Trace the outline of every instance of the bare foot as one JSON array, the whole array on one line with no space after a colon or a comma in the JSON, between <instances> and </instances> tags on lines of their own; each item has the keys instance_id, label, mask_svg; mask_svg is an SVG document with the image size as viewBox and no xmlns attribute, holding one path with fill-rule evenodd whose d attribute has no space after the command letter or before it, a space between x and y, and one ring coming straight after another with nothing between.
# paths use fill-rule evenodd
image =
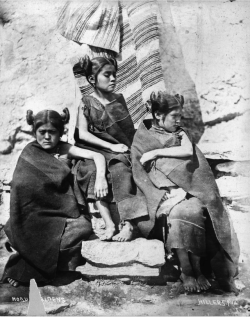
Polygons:
<instances>
[{"instance_id":1,"label":"bare foot","mask_svg":"<svg viewBox=\"0 0 250 317\"><path fill-rule=\"evenodd\" d=\"M202 290L207 290L211 285L209 282L201 272L200 263L200 257L195 255L191 253L190 252L190 257L194 273L194 274L196 277L197 283L201 291Z\"/></svg>"},{"instance_id":2,"label":"bare foot","mask_svg":"<svg viewBox=\"0 0 250 317\"><path fill-rule=\"evenodd\" d=\"M116 229L114 225L112 226L107 226L105 230L105 232L101 237L100 235L100 240L105 241L110 241L116 232Z\"/></svg>"},{"instance_id":3,"label":"bare foot","mask_svg":"<svg viewBox=\"0 0 250 317\"><path fill-rule=\"evenodd\" d=\"M198 284L201 290L206 290L211 287L211 285L207 279L206 279L204 275L200 274L202 275L199 275L197 279L195 280L197 280L197 284Z\"/></svg>"},{"instance_id":4,"label":"bare foot","mask_svg":"<svg viewBox=\"0 0 250 317\"><path fill-rule=\"evenodd\" d=\"M200 292L200 289L198 284L197 283L196 279L192 276L185 275L183 272L180 277L181 281L182 279L183 285L185 290L189 292Z\"/></svg>"},{"instance_id":5,"label":"bare foot","mask_svg":"<svg viewBox=\"0 0 250 317\"><path fill-rule=\"evenodd\" d=\"M14 287L18 287L19 286L19 282L16 281L16 280L9 278L7 278L8 283Z\"/></svg>"},{"instance_id":6,"label":"bare foot","mask_svg":"<svg viewBox=\"0 0 250 317\"><path fill-rule=\"evenodd\" d=\"M120 242L131 241L133 239L134 227L131 222L127 221L125 221L125 223L122 228L118 235L113 236L112 240Z\"/></svg>"}]
</instances>

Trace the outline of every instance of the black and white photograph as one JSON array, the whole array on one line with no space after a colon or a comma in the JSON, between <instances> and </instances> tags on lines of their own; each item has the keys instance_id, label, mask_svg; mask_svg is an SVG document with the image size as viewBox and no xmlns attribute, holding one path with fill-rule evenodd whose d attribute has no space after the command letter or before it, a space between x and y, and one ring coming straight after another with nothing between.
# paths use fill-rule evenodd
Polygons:
<instances>
[{"instance_id":1,"label":"black and white photograph","mask_svg":"<svg viewBox=\"0 0 250 317\"><path fill-rule=\"evenodd\" d=\"M250 47L250 2L245 0L0 0L0 275L0 316L250 316Z\"/></svg>"}]
</instances>

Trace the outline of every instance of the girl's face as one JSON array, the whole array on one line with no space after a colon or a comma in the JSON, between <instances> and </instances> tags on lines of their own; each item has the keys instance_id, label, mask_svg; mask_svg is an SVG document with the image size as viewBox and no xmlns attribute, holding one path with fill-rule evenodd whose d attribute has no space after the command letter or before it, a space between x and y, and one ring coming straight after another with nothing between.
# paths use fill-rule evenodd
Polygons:
<instances>
[{"instance_id":1,"label":"girl's face","mask_svg":"<svg viewBox=\"0 0 250 317\"><path fill-rule=\"evenodd\" d=\"M60 139L60 133L50 122L39 127L36 131L36 134L35 132L37 142L41 145L41 147L48 151L53 150L57 145Z\"/></svg>"},{"instance_id":2,"label":"girl's face","mask_svg":"<svg viewBox=\"0 0 250 317\"><path fill-rule=\"evenodd\" d=\"M181 107L177 107L171 111L165 116L165 115L161 113L155 114L155 116L158 120L158 125L168 132L175 132L178 128L180 125L181 121L182 111Z\"/></svg>"},{"instance_id":3,"label":"girl's face","mask_svg":"<svg viewBox=\"0 0 250 317\"><path fill-rule=\"evenodd\" d=\"M97 76L97 80L95 82L95 88L99 90L107 93L111 93L114 91L116 84L116 71L114 66L109 64L106 64L101 70Z\"/></svg>"}]
</instances>

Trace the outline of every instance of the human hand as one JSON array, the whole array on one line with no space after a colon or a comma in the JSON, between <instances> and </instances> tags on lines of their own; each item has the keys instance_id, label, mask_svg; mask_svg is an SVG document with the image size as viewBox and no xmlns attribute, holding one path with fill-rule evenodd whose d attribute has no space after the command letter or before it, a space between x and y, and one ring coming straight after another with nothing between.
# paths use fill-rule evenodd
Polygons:
<instances>
[{"instance_id":1,"label":"human hand","mask_svg":"<svg viewBox=\"0 0 250 317\"><path fill-rule=\"evenodd\" d=\"M153 150L154 151L150 151L143 154L140 160L140 163L143 165L147 162L151 160L153 160L157 158L157 153Z\"/></svg>"},{"instance_id":2,"label":"human hand","mask_svg":"<svg viewBox=\"0 0 250 317\"><path fill-rule=\"evenodd\" d=\"M112 144L111 148L110 149L114 152L120 153L124 153L128 151L129 148L127 146L123 144Z\"/></svg>"},{"instance_id":3,"label":"human hand","mask_svg":"<svg viewBox=\"0 0 250 317\"><path fill-rule=\"evenodd\" d=\"M94 188L94 192L96 197L99 198L105 197L108 193L108 186L107 181L105 177L106 176L99 176L97 175Z\"/></svg>"}]
</instances>

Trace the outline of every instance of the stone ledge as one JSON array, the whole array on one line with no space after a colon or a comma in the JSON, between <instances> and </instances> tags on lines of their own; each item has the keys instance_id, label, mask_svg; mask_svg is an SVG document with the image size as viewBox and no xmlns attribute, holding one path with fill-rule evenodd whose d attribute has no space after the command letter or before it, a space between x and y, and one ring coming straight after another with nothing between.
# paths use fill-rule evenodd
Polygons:
<instances>
[{"instance_id":1,"label":"stone ledge","mask_svg":"<svg viewBox=\"0 0 250 317\"><path fill-rule=\"evenodd\" d=\"M221 163L215 166L215 170L219 171L220 172L229 174L232 176L239 176L250 177L250 161L231 161L229 162Z\"/></svg>"},{"instance_id":2,"label":"stone ledge","mask_svg":"<svg viewBox=\"0 0 250 317\"><path fill-rule=\"evenodd\" d=\"M232 200L246 199L250 197L250 191L249 193L250 183L250 178L248 177L239 176L235 177L229 176L223 176L215 180L217 181L216 182L220 192L221 197L223 198L225 197Z\"/></svg>"},{"instance_id":3,"label":"stone ledge","mask_svg":"<svg viewBox=\"0 0 250 317\"><path fill-rule=\"evenodd\" d=\"M153 267L148 267L138 263L134 263L130 265L126 265L113 267L104 266L106 267L99 267L87 262L85 265L77 268L77 271L81 272L81 274L89 276L99 277L101 276L116 277L131 276L146 277L159 276L160 274L160 268L156 267L152 268Z\"/></svg>"}]
</instances>

